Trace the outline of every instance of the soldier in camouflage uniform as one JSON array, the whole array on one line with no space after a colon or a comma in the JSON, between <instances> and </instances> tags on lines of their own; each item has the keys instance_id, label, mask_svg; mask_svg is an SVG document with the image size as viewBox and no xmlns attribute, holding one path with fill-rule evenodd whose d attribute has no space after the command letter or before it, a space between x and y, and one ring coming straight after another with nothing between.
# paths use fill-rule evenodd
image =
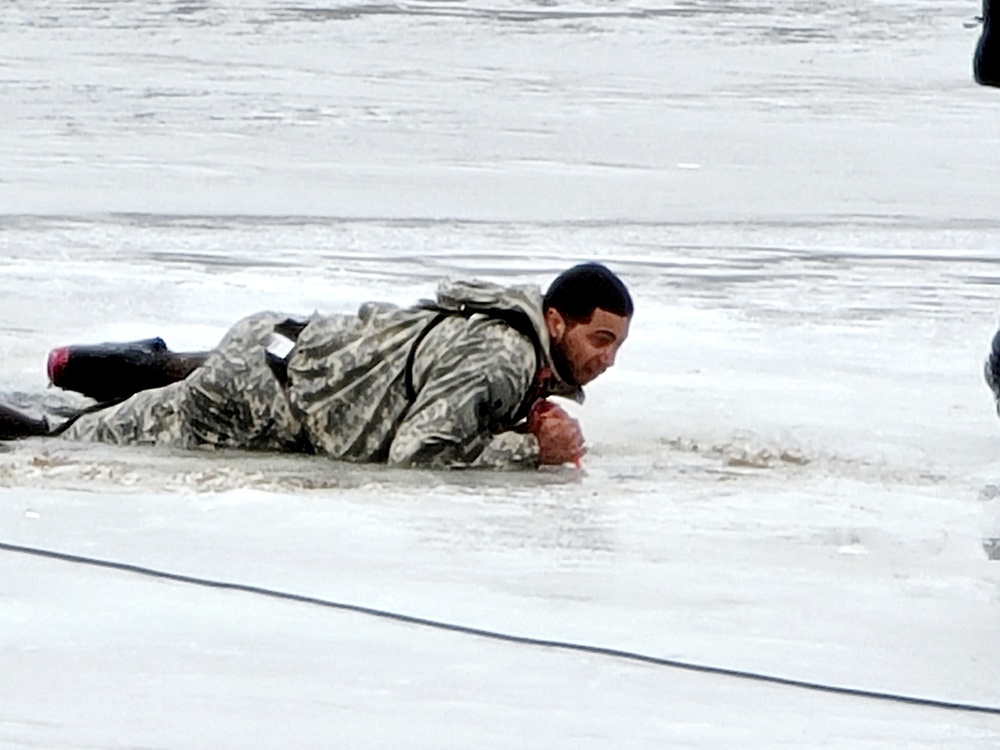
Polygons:
<instances>
[{"instance_id":1,"label":"soldier in camouflage uniform","mask_svg":"<svg viewBox=\"0 0 1000 750\"><path fill-rule=\"evenodd\" d=\"M124 444L154 444L185 448L208 446L281 451L309 451L355 462L384 462L400 466L521 468L574 461L585 451L577 422L544 399L551 394L583 401L582 385L609 368L628 331L633 304L623 283L600 264L583 264L560 275L545 297L533 286L506 287L480 282L442 283L435 301L408 308L369 302L355 315L318 315L300 322L266 311L237 322L203 364L180 382L138 393L122 403L78 418L63 435L69 439ZM275 348L285 342L290 352Z\"/></svg>"}]
</instances>

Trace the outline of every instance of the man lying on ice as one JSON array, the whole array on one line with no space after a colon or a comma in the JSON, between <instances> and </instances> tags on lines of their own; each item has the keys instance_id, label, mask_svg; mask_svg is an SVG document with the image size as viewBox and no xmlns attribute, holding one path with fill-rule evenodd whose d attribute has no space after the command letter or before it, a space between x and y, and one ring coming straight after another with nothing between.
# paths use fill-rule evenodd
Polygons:
<instances>
[{"instance_id":1,"label":"man lying on ice","mask_svg":"<svg viewBox=\"0 0 1000 750\"><path fill-rule=\"evenodd\" d=\"M251 316L233 326L215 350L203 356L178 355L173 370L192 362L178 382L138 392L123 401L79 416L61 432L66 439L121 444L153 444L184 448L219 447L274 451L306 451L354 462L384 462L399 466L518 468L577 462L585 450L578 422L546 398L554 394L582 401L582 387L611 367L629 329L634 304L623 282L603 265L591 263L573 267L559 276L544 295L534 286L503 287L483 282L443 282L436 301L409 308L373 303L363 305L357 315L316 315L300 322L268 311ZM65 381L72 361L72 348L53 351L49 370L53 383L79 390Z\"/></svg>"}]
</instances>

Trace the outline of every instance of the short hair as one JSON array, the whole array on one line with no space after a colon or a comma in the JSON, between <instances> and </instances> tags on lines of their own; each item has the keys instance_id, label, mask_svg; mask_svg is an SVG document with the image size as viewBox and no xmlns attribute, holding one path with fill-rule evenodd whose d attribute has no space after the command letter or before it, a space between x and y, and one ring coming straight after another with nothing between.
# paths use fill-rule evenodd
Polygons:
<instances>
[{"instance_id":1,"label":"short hair","mask_svg":"<svg viewBox=\"0 0 1000 750\"><path fill-rule=\"evenodd\" d=\"M543 309L554 308L570 321L578 323L589 321L598 307L611 313L624 317L631 317L634 309L632 299L624 283L612 272L602 264L590 262L575 266L563 272L553 281L544 297Z\"/></svg>"}]
</instances>

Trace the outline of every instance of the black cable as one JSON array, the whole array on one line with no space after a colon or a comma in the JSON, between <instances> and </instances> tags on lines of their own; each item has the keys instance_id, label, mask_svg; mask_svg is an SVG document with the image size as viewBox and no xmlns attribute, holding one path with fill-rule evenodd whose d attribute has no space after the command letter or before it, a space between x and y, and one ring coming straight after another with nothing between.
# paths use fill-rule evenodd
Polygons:
<instances>
[{"instance_id":1,"label":"black cable","mask_svg":"<svg viewBox=\"0 0 1000 750\"><path fill-rule=\"evenodd\" d=\"M244 584L220 581L157 570L141 566L0 542L0 550L30 555L73 563L133 573L140 575L210 588L236 591L356 613L425 627L511 643L598 655L683 670L835 694L949 710L1000 715L1000 707L961 703L817 683L765 674L674 660L605 647L514 635L434 620L357 605L337 602L314 597Z\"/></svg>"}]
</instances>

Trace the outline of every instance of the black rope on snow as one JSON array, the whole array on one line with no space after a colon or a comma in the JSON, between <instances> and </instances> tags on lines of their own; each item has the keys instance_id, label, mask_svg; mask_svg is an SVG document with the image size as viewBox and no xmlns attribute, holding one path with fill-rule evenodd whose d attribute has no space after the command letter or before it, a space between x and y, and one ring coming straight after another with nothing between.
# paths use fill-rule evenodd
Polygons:
<instances>
[{"instance_id":1,"label":"black rope on snow","mask_svg":"<svg viewBox=\"0 0 1000 750\"><path fill-rule=\"evenodd\" d=\"M1000 715L1000 707L962 703L831 685L753 672L668 659L612 648L514 635L324 599L244 584L220 581L168 572L131 564L0 542L0 550L125 572L209 588L236 591L360 614L404 623L510 643L597 655L712 675L748 680L808 690L947 710Z\"/></svg>"}]
</instances>

